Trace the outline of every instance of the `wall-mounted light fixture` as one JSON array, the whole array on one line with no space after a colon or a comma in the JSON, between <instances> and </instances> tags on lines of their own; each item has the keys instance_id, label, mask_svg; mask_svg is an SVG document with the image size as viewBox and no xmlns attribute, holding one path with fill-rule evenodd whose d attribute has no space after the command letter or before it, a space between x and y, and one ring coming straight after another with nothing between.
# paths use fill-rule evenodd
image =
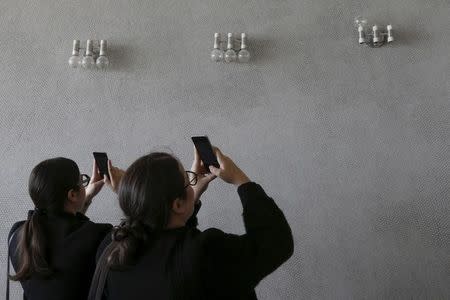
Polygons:
<instances>
[{"instance_id":1,"label":"wall-mounted light fixture","mask_svg":"<svg viewBox=\"0 0 450 300\"><path fill-rule=\"evenodd\" d=\"M394 41L392 29L392 25L386 25L386 31L382 31L377 25L372 25L372 31L366 30L367 20L360 17L355 18L355 23L358 29L359 37L359 44L365 44L371 47L375 48L380 47L386 43L390 43Z\"/></svg>"},{"instance_id":2,"label":"wall-mounted light fixture","mask_svg":"<svg viewBox=\"0 0 450 300\"><path fill-rule=\"evenodd\" d=\"M226 47L225 52L223 49L223 45L225 45L225 41L221 39L220 33L214 33L214 46L211 52L211 60L214 62L219 62L224 61L228 63L238 61L242 63L247 63L250 59L250 53L247 49L247 37L246 33L241 33L241 40L237 39L240 43L240 48L238 52L234 49L234 41L232 32L227 34Z\"/></svg>"},{"instance_id":3,"label":"wall-mounted light fixture","mask_svg":"<svg viewBox=\"0 0 450 300\"><path fill-rule=\"evenodd\" d=\"M109 60L107 56L107 40L100 40L100 42L97 41L95 46L93 40L87 40L87 44L85 49L80 47L80 40L74 40L73 43L72 55L69 59L69 66L75 68L80 67L87 69L92 69L96 67L101 69L106 68L109 64ZM81 55L80 50L85 50L84 55Z\"/></svg>"}]
</instances>

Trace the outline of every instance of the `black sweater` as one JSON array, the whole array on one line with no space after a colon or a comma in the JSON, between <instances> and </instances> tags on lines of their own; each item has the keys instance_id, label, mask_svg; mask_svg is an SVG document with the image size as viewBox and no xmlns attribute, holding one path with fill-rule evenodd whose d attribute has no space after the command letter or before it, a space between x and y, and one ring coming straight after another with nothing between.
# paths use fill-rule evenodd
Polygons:
<instances>
[{"instance_id":1,"label":"black sweater","mask_svg":"<svg viewBox=\"0 0 450 300\"><path fill-rule=\"evenodd\" d=\"M151 238L151 243L144 247L142 254L134 265L120 271L116 270L110 271L107 278L104 294L104 298L109 300L128 299L215 299L257 299L254 289L261 280L276 269L293 254L293 242L291 230L283 214L271 198L269 198L261 187L253 182L239 186L238 190L242 203L246 234L242 235L227 234L218 229L212 228L202 232L196 228L198 207L185 227L164 231ZM112 240L108 234L98 250L97 259Z\"/></svg>"},{"instance_id":2,"label":"black sweater","mask_svg":"<svg viewBox=\"0 0 450 300\"><path fill-rule=\"evenodd\" d=\"M33 300L62 300L75 300L86 299L89 291L90 284L95 268L95 256L97 248L107 233L111 230L112 226L108 224L97 224L92 222L85 216L81 214L73 215L65 213L57 216L46 216L44 219L44 230L46 233L48 248L48 261L55 272L51 278L46 279L33 276L28 280L21 282L24 292L24 299ZM13 267L17 270L18 263L18 259L16 251L20 229L25 221L15 223L11 230L10 235L17 230L12 239L9 247Z\"/></svg>"}]
</instances>

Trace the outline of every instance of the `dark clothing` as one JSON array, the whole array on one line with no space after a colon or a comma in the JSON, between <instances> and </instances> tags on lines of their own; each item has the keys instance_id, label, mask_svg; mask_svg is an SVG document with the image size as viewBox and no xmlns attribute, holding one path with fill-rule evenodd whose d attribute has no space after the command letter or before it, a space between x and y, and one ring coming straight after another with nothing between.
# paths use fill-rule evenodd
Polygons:
<instances>
[{"instance_id":1,"label":"dark clothing","mask_svg":"<svg viewBox=\"0 0 450 300\"><path fill-rule=\"evenodd\" d=\"M57 216L53 215L42 217L44 230L47 241L48 261L54 273L50 278L40 278L36 275L27 280L21 282L24 292L24 299L33 300L49 300L53 299L58 300L64 299L65 300L73 299L75 300L86 299L89 291L91 279L95 269L95 256L97 248L107 233L111 230L112 226L108 224L95 224L82 214L73 215L66 213ZM18 228L11 241L10 248L12 265L16 271L19 263L16 250L22 226L24 221L13 224L10 235Z\"/></svg>"},{"instance_id":2,"label":"dark clothing","mask_svg":"<svg viewBox=\"0 0 450 300\"><path fill-rule=\"evenodd\" d=\"M103 297L109 300L128 299L177 299L257 299L254 289L261 280L277 268L293 254L293 242L291 230L282 212L260 186L254 183L248 183L240 186L238 190L243 206L243 217L246 231L244 235L227 234L218 229L212 228L202 232L196 228L196 215L198 207L186 226L157 233L150 237L150 241L141 251L142 255L137 259L136 264L123 270L109 270ZM99 248L97 259L112 239L108 234Z\"/></svg>"}]
</instances>

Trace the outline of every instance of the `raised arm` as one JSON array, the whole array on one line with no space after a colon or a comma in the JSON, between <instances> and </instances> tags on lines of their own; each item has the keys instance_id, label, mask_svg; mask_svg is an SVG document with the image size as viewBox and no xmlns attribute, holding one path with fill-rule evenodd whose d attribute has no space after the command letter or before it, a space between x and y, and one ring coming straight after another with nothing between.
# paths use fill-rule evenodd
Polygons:
<instances>
[{"instance_id":1,"label":"raised arm","mask_svg":"<svg viewBox=\"0 0 450 300\"><path fill-rule=\"evenodd\" d=\"M204 246L209 272L218 278L228 287L235 288L240 291L254 289L263 278L275 270L293 254L293 240L291 230L283 214L272 199L266 195L262 187L255 183L250 182L240 186L238 190L243 206L243 216L246 232L242 235L227 234L217 229L210 229L205 232Z\"/></svg>"},{"instance_id":2,"label":"raised arm","mask_svg":"<svg viewBox=\"0 0 450 300\"><path fill-rule=\"evenodd\" d=\"M231 289L236 288L241 291L253 289L262 279L276 269L293 254L293 242L292 233L284 215L272 199L265 192L260 185L250 181L246 175L236 166L232 160L216 149L216 153L221 169L211 167L211 172L225 181L238 186L238 191L243 207L243 216L246 233L242 235L227 234L217 229L210 229L204 232L204 244L206 268L211 277L217 279Z\"/></svg>"}]
</instances>

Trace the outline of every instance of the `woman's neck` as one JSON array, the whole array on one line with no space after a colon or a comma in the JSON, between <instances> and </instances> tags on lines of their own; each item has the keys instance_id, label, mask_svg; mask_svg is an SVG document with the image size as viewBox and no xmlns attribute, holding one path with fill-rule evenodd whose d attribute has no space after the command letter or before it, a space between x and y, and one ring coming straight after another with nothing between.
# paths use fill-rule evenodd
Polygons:
<instances>
[{"instance_id":1,"label":"woman's neck","mask_svg":"<svg viewBox=\"0 0 450 300\"><path fill-rule=\"evenodd\" d=\"M172 215L169 220L168 224L166 228L169 229L173 229L183 227L186 225L186 222L180 218L177 218L177 216Z\"/></svg>"},{"instance_id":2,"label":"woman's neck","mask_svg":"<svg viewBox=\"0 0 450 300\"><path fill-rule=\"evenodd\" d=\"M77 208L76 208L73 206L67 203L65 203L64 208L64 212L71 214L76 215L77 211L78 212Z\"/></svg>"}]
</instances>

